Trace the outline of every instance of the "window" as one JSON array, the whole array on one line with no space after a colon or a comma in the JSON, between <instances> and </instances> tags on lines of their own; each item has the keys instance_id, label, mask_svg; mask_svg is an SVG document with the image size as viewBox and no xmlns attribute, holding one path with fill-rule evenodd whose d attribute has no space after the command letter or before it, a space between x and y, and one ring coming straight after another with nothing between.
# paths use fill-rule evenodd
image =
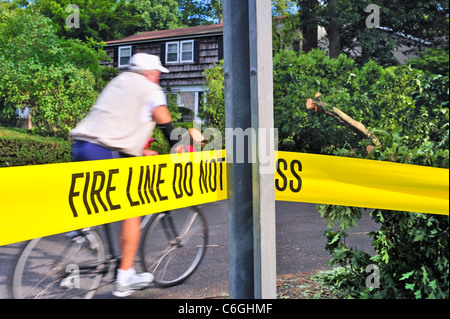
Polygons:
<instances>
[{"instance_id":1,"label":"window","mask_svg":"<svg viewBox=\"0 0 450 319\"><path fill-rule=\"evenodd\" d=\"M188 41L182 41L180 42L181 46L180 52L181 58L181 62L193 62L194 50L194 41L192 40Z\"/></svg>"},{"instance_id":2,"label":"window","mask_svg":"<svg viewBox=\"0 0 450 319\"><path fill-rule=\"evenodd\" d=\"M198 123L203 123L202 119L200 119L200 115L203 111L206 100L206 95L203 89L203 85L194 85L190 86L171 86L170 93L167 94L168 104L173 105L178 105L179 109L177 110L181 113L182 121L185 122L190 122L194 121Z\"/></svg>"},{"instance_id":3,"label":"window","mask_svg":"<svg viewBox=\"0 0 450 319\"><path fill-rule=\"evenodd\" d=\"M178 63L178 56L179 46L179 42L170 42L166 44L166 62L169 63Z\"/></svg>"},{"instance_id":4,"label":"window","mask_svg":"<svg viewBox=\"0 0 450 319\"><path fill-rule=\"evenodd\" d=\"M188 40L186 41L174 42L170 42L166 43L166 55L165 59L166 63L177 63L190 62L194 62L194 40Z\"/></svg>"},{"instance_id":5,"label":"window","mask_svg":"<svg viewBox=\"0 0 450 319\"><path fill-rule=\"evenodd\" d=\"M130 60L132 53L132 47L130 46L126 46L122 47L119 47L118 54L119 67L124 67L129 65Z\"/></svg>"}]
</instances>

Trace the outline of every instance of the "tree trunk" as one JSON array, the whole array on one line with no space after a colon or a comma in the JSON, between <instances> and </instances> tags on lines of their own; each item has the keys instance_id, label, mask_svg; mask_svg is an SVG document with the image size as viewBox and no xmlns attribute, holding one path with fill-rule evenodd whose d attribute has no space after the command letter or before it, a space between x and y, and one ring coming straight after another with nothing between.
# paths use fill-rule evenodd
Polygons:
<instances>
[{"instance_id":1,"label":"tree trunk","mask_svg":"<svg viewBox=\"0 0 450 319\"><path fill-rule=\"evenodd\" d=\"M318 47L318 35L317 24L316 26L311 28L309 27L303 27L302 29L303 37L302 50L306 53L307 53L313 49Z\"/></svg>"},{"instance_id":2,"label":"tree trunk","mask_svg":"<svg viewBox=\"0 0 450 319\"><path fill-rule=\"evenodd\" d=\"M330 17L328 33L329 43L329 52L330 58L334 58L338 57L341 51L340 38L340 32L337 22L336 24L337 10L336 6L337 4L337 0L329 0L329 19Z\"/></svg>"},{"instance_id":3,"label":"tree trunk","mask_svg":"<svg viewBox=\"0 0 450 319\"><path fill-rule=\"evenodd\" d=\"M318 12L319 4L318 0L298 0L298 4L300 8L299 14L300 22L302 26L301 30L303 39L302 42L302 50L306 53L313 49L318 47Z\"/></svg>"}]
</instances>

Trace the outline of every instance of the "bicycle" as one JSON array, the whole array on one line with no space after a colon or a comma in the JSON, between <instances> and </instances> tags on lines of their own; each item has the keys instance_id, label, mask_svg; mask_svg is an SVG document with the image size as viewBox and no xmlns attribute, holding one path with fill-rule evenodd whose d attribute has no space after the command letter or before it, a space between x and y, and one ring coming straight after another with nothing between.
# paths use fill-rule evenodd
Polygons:
<instances>
[{"instance_id":1,"label":"bicycle","mask_svg":"<svg viewBox=\"0 0 450 319\"><path fill-rule=\"evenodd\" d=\"M113 269L116 275L120 259L114 248L110 225L106 223L103 227L108 249L107 255L103 241L95 227L47 237L33 239L27 243L20 254L15 266L12 279L12 296L17 299L32 298L71 298L82 297L86 299L92 298L100 287L103 277ZM145 216L141 223L141 238L139 252L141 265L144 270L153 274L154 278L153 282L160 287L170 287L181 283L190 277L198 267L205 254L208 240L208 228L205 215L200 208L194 206L186 208ZM144 148L149 156L158 154L148 148L155 140L150 138ZM115 279L105 284L111 284L116 280Z\"/></svg>"},{"instance_id":2,"label":"bicycle","mask_svg":"<svg viewBox=\"0 0 450 319\"><path fill-rule=\"evenodd\" d=\"M95 227L47 237L33 239L27 243L17 261L12 278L12 289L13 297L17 299L32 298L92 298L100 287L103 277L113 269L115 274L118 267L120 258L115 251L113 243L110 224L102 225L108 246L107 254L102 238ZM182 283L191 276L198 267L206 252L208 236L208 229L205 215L199 207L194 206L170 212L148 215L144 217L141 223L142 233L139 252L141 265L144 270L154 275L154 283L160 287L169 287ZM113 283L115 279L101 286Z\"/></svg>"}]
</instances>

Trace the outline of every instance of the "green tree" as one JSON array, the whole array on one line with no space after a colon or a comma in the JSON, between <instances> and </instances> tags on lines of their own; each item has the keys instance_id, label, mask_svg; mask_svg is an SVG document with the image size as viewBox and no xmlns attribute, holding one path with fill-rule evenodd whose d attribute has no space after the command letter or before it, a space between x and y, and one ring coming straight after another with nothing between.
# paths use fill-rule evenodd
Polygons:
<instances>
[{"instance_id":1,"label":"green tree","mask_svg":"<svg viewBox=\"0 0 450 319\"><path fill-rule=\"evenodd\" d=\"M318 27L321 14L320 15L321 6L319 0L298 0L297 2L299 9L298 13L303 37L303 42L302 47L304 52L308 52L313 49L318 47Z\"/></svg>"},{"instance_id":2,"label":"green tree","mask_svg":"<svg viewBox=\"0 0 450 319\"><path fill-rule=\"evenodd\" d=\"M181 14L181 23L186 26L194 26L217 23L222 23L222 0L177 0L179 10Z\"/></svg>"},{"instance_id":3,"label":"green tree","mask_svg":"<svg viewBox=\"0 0 450 319\"><path fill-rule=\"evenodd\" d=\"M383 9L382 1L378 0L364 0L360 1L350 0L331 0L323 2L321 9L317 10L319 15L318 19L320 25L326 29L329 46L329 50L331 58L336 58L341 52L353 57L360 66L372 59L385 66L398 64L392 52L396 45L393 34L384 32L375 27L367 27L366 20L372 12L366 12L366 9L369 4L378 6L380 15L380 26L386 27L388 11Z\"/></svg>"},{"instance_id":4,"label":"green tree","mask_svg":"<svg viewBox=\"0 0 450 319\"><path fill-rule=\"evenodd\" d=\"M101 53L89 44L85 44L76 39L61 39L56 35L53 23L47 18L31 10L16 9L4 11L0 19L0 116L7 119L13 117L16 109L26 107L30 109L34 125L40 130L49 130L57 134L67 135L68 131L85 115L95 101L98 94L96 89L101 86L99 58Z\"/></svg>"},{"instance_id":5,"label":"green tree","mask_svg":"<svg viewBox=\"0 0 450 319\"><path fill-rule=\"evenodd\" d=\"M272 15L277 17L281 17L293 14L297 11L296 5L296 1L294 0L272 0Z\"/></svg>"},{"instance_id":6,"label":"green tree","mask_svg":"<svg viewBox=\"0 0 450 319\"><path fill-rule=\"evenodd\" d=\"M449 44L449 4L448 0L434 0L430 1L424 0L415 1L399 0L383 0L380 4L380 10L382 26L389 28L396 32L400 32L406 35L412 36L431 43L433 47L441 47L448 50Z\"/></svg>"},{"instance_id":7,"label":"green tree","mask_svg":"<svg viewBox=\"0 0 450 319\"><path fill-rule=\"evenodd\" d=\"M140 22L138 24L138 31L151 31L177 28L182 26L180 21L181 15L178 9L178 4L176 0L128 0L125 2L135 7L136 13L140 18Z\"/></svg>"},{"instance_id":8,"label":"green tree","mask_svg":"<svg viewBox=\"0 0 450 319\"><path fill-rule=\"evenodd\" d=\"M71 0L38 0L31 2L20 0L15 0L16 4L29 9L33 8L43 15L51 19L54 23L56 29L57 35L72 38L79 39L83 41L90 38L98 42L111 40L123 37L137 32L142 22L142 18L138 13L134 5L124 1L106 0L79 0L75 3ZM79 9L79 27L70 27L66 26L66 20L74 11L71 9L66 10L70 4L75 4Z\"/></svg>"},{"instance_id":9,"label":"green tree","mask_svg":"<svg viewBox=\"0 0 450 319\"><path fill-rule=\"evenodd\" d=\"M222 133L222 137L225 137L225 112L224 89L224 78L223 59L220 62L209 69L204 71L206 84L205 89L206 99L200 116L204 122L204 125L207 126L219 129Z\"/></svg>"},{"instance_id":10,"label":"green tree","mask_svg":"<svg viewBox=\"0 0 450 319\"><path fill-rule=\"evenodd\" d=\"M330 57L335 58L341 53L353 56L358 64L362 65L370 60L376 61L384 66L397 64L392 52L398 45L410 45L411 36L416 38L415 45L409 49L417 52L421 51L427 43L448 49L449 30L448 1L437 0L433 1L381 0L339 0L315 1L297 0L299 23L301 27L304 39L304 51L308 52L312 48L318 47L315 41L317 35L316 31L318 24L326 29L329 42ZM367 27L366 20L372 12L366 12L367 5L378 5L380 25L383 29Z\"/></svg>"},{"instance_id":11,"label":"green tree","mask_svg":"<svg viewBox=\"0 0 450 319\"><path fill-rule=\"evenodd\" d=\"M291 49L295 51L299 51L302 38L300 30L301 28L299 16L297 13L296 1L284 0L274 0L272 3L272 10L273 22L272 27L273 51L277 52L281 50L287 50Z\"/></svg>"}]
</instances>

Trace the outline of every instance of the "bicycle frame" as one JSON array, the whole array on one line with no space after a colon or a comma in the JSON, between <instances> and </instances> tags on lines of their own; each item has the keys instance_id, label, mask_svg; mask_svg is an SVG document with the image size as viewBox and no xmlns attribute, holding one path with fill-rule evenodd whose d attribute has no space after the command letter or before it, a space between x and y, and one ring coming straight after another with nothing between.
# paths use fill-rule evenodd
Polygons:
<instances>
[{"instance_id":1,"label":"bicycle frame","mask_svg":"<svg viewBox=\"0 0 450 319\"><path fill-rule=\"evenodd\" d=\"M107 247L107 256L105 261L88 265L79 265L79 273L82 274L98 274L96 273L107 274L109 271L109 265L114 262L117 262L116 267L117 268L119 267L120 255L118 255L114 247L114 242L112 233L111 228L111 224L105 224L101 226L105 235L105 239ZM165 225L165 231L167 238L171 237L169 235L171 232L177 239L178 235L177 234L172 220L169 218L169 226ZM142 220L140 226L142 230L151 219L152 215L145 215ZM101 270L97 267L101 265L105 265ZM166 214L169 212L164 212L162 213ZM169 214L165 216L170 216Z\"/></svg>"},{"instance_id":2,"label":"bicycle frame","mask_svg":"<svg viewBox=\"0 0 450 319\"><path fill-rule=\"evenodd\" d=\"M81 264L77 265L78 269L77 270L80 275L93 274L100 274L104 275L108 273L110 268L111 263L116 262L121 258L116 254L113 244L112 236L110 227L109 223L102 226L106 237L107 246L107 253L106 257L104 261L87 264ZM62 271L62 277L67 277L71 274L64 271ZM87 241L90 241L87 234L83 234ZM99 266L104 266L102 267L99 270ZM118 267L118 265L115 266Z\"/></svg>"},{"instance_id":3,"label":"bicycle frame","mask_svg":"<svg viewBox=\"0 0 450 319\"><path fill-rule=\"evenodd\" d=\"M112 259L117 259L118 257L115 252L112 236L111 229L111 225L110 224L106 224L102 226L105 233L107 243L108 247L108 253L111 257L112 255Z\"/></svg>"}]
</instances>

